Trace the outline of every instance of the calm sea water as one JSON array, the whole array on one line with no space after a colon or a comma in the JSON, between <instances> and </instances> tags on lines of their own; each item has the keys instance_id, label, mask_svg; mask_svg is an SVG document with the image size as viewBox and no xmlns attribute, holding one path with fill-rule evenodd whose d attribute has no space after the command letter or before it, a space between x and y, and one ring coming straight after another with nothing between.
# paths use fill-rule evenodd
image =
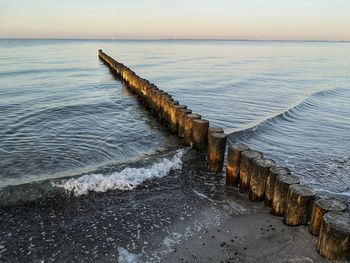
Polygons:
<instances>
[{"instance_id":1,"label":"calm sea water","mask_svg":"<svg viewBox=\"0 0 350 263\"><path fill-rule=\"evenodd\" d=\"M37 182L53 180L50 187L72 190L79 194L89 191L105 191L109 189L130 189L147 179L165 176L169 170L180 167L182 153L176 139L163 130L157 124L97 58L97 50L101 48L112 57L130 67L140 75L172 94L176 99L229 133L231 142L244 142L289 167L304 182L320 190L346 196L350 194L350 43L241 41L131 41L85 40L0 40L0 188L5 189L12 185L33 185Z\"/></svg>"},{"instance_id":2,"label":"calm sea water","mask_svg":"<svg viewBox=\"0 0 350 263\"><path fill-rule=\"evenodd\" d=\"M0 262L26 262L57 261L86 262L165 262L174 255L178 244L191 237L199 241L210 227L219 226L228 216L262 213L263 205L247 201L234 189L225 187L224 176L208 174L204 158L190 148L183 148L174 137L158 124L98 59L97 51L100 47L108 54L132 68L141 76L157 84L195 112L210 120L212 125L223 127L229 135L230 142L244 142L261 151L281 164L286 165L305 183L324 193L334 194L350 202L350 43L222 41L134 41L60 40L0 40Z\"/></svg>"}]
</instances>

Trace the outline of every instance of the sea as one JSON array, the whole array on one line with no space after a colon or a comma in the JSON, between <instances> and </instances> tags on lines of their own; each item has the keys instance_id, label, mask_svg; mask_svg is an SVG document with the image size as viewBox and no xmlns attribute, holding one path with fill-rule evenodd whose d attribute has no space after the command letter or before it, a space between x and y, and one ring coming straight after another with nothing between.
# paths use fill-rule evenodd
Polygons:
<instances>
[{"instance_id":1,"label":"sea","mask_svg":"<svg viewBox=\"0 0 350 263\"><path fill-rule=\"evenodd\" d=\"M227 133L229 143L244 143L291 170L303 183L315 189L318 194L332 195L349 203L350 197L350 42L294 41L171 40L84 40L0 39L0 224L0 261L9 262L13 259L38 260L44 257L56 260L67 258L77 261L94 258L103 261L135 262L160 260L183 238L203 228L204 224L215 224L220 218L216 205L222 206L225 198L224 173L207 175L203 158L190 147L186 147L151 115L123 83L116 79L98 57L98 49L131 68L140 76L152 82L210 122L210 126L221 127ZM196 223L189 227L186 220L196 216ZM231 202L229 206L241 207L238 203ZM196 213L202 207L207 214ZM56 246L46 245L52 239ZM63 241L57 234L67 235ZM70 238L76 240L68 245Z\"/></svg>"}]
</instances>

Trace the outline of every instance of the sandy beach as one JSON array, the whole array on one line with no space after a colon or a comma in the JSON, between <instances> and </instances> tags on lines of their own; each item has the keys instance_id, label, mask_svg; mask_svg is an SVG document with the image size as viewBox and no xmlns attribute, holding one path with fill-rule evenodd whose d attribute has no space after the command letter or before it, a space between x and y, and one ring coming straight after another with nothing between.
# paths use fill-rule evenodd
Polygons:
<instances>
[{"instance_id":1,"label":"sandy beach","mask_svg":"<svg viewBox=\"0 0 350 263\"><path fill-rule=\"evenodd\" d=\"M189 148L185 156L182 170L173 170L168 176L161 179L147 182L132 191L110 191L103 193L91 192L87 195L75 196L64 195L24 202L0 208L0 233L1 237L0 262L38 262L42 260L80 262L92 261L99 262L278 262L328 262L319 255L315 248L316 238L308 233L308 226L290 227L283 224L282 218L273 216L264 204L251 202L246 195L239 192L237 188L226 187L224 174L207 173L205 158Z\"/></svg>"},{"instance_id":2,"label":"sandy beach","mask_svg":"<svg viewBox=\"0 0 350 263\"><path fill-rule=\"evenodd\" d=\"M309 234L307 226L289 227L283 224L281 218L271 215L266 207L255 213L237 216L235 215L230 216L219 225L206 229L198 235L193 237L187 241L180 244L174 249L174 253L165 258L162 262L267 262L311 262L329 262L318 254L315 247L315 243L317 238ZM250 211L249 206L246 210Z\"/></svg>"}]
</instances>

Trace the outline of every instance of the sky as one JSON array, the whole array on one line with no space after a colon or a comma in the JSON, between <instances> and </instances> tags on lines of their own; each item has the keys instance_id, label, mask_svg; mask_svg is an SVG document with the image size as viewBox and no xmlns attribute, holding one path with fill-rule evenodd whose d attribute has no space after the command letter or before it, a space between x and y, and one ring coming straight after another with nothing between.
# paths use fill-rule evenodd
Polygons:
<instances>
[{"instance_id":1,"label":"sky","mask_svg":"<svg viewBox=\"0 0 350 263\"><path fill-rule=\"evenodd\" d=\"M350 0L205 0L72 0L0 0L0 38L93 38L154 39L182 38L211 39L255 39L308 40L350 40Z\"/></svg>"}]
</instances>

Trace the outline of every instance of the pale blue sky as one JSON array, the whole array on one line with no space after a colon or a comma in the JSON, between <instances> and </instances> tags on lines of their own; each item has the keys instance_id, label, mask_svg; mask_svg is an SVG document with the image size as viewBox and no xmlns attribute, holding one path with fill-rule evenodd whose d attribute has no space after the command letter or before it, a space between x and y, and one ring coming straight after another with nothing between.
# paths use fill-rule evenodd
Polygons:
<instances>
[{"instance_id":1,"label":"pale blue sky","mask_svg":"<svg viewBox=\"0 0 350 263\"><path fill-rule=\"evenodd\" d=\"M0 37L72 38L226 38L265 39L303 39L350 40L350 0L210 0L192 0L127 0L123 1L113 0L0 0Z\"/></svg>"}]
</instances>

